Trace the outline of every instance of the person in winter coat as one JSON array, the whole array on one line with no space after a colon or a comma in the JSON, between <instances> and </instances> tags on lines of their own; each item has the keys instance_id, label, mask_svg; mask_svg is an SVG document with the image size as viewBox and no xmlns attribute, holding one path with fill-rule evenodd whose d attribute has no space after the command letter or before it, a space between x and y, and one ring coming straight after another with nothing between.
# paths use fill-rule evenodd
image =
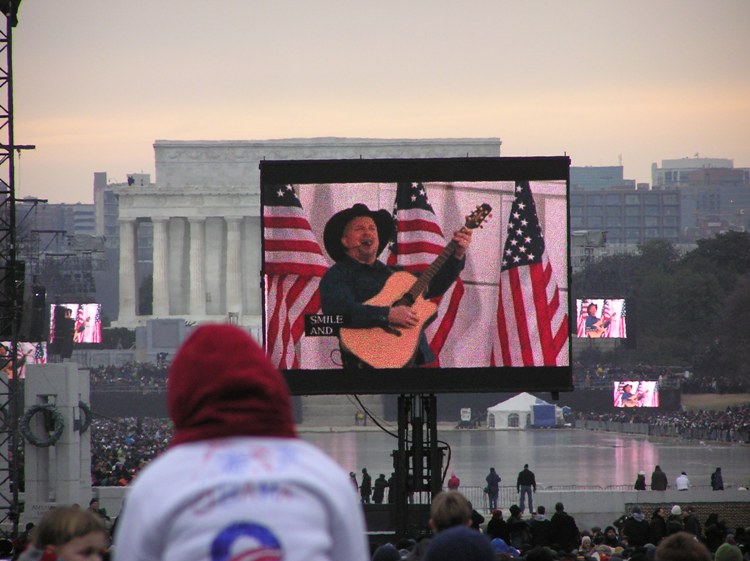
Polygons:
<instances>
[{"instance_id":1,"label":"person in winter coat","mask_svg":"<svg viewBox=\"0 0 750 561\"><path fill-rule=\"evenodd\" d=\"M649 523L649 543L656 545L667 535L666 514L663 508L660 507L655 510Z\"/></svg>"},{"instance_id":2,"label":"person in winter coat","mask_svg":"<svg viewBox=\"0 0 750 561\"><path fill-rule=\"evenodd\" d=\"M385 490L388 486L388 482L386 479L384 474L380 474L378 478L374 481L374 488L372 496L373 503L378 504L382 504L385 496Z\"/></svg>"},{"instance_id":3,"label":"person in winter coat","mask_svg":"<svg viewBox=\"0 0 750 561\"><path fill-rule=\"evenodd\" d=\"M656 465L651 477L651 489L654 490L663 491L667 489L668 483L667 475L661 469L659 465Z\"/></svg>"},{"instance_id":4,"label":"person in winter coat","mask_svg":"<svg viewBox=\"0 0 750 561\"><path fill-rule=\"evenodd\" d=\"M489 510L491 511L497 508L497 503L499 492L499 485L501 478L496 472L494 467L491 467L489 473L486 477L486 481L487 485L485 489L488 496L489 504Z\"/></svg>"},{"instance_id":5,"label":"person in winter coat","mask_svg":"<svg viewBox=\"0 0 750 561\"><path fill-rule=\"evenodd\" d=\"M448 481L447 485L449 490L456 491L457 491L460 485L460 479L456 476L455 472L452 472L451 476Z\"/></svg>"},{"instance_id":6,"label":"person in winter coat","mask_svg":"<svg viewBox=\"0 0 750 561\"><path fill-rule=\"evenodd\" d=\"M724 486L722 473L720 467L717 467L715 471L711 475L711 479L710 479L712 490L716 491L719 490L724 490Z\"/></svg>"},{"instance_id":7,"label":"person in winter coat","mask_svg":"<svg viewBox=\"0 0 750 561\"><path fill-rule=\"evenodd\" d=\"M566 552L570 552L578 546L580 542L580 533L573 517L564 511L564 507L563 503L559 502L555 504L555 514L551 517L550 532L550 538L554 548L561 549Z\"/></svg>"},{"instance_id":8,"label":"person in winter coat","mask_svg":"<svg viewBox=\"0 0 750 561\"><path fill-rule=\"evenodd\" d=\"M646 486L645 473L644 471L640 471L637 476L634 486L635 491L636 490L646 490Z\"/></svg>"},{"instance_id":9,"label":"person in winter coat","mask_svg":"<svg viewBox=\"0 0 750 561\"><path fill-rule=\"evenodd\" d=\"M649 542L650 529L649 524L639 506L635 505L632 509L630 515L626 520L623 526L622 533L626 539L629 547L641 547Z\"/></svg>"}]
</instances>

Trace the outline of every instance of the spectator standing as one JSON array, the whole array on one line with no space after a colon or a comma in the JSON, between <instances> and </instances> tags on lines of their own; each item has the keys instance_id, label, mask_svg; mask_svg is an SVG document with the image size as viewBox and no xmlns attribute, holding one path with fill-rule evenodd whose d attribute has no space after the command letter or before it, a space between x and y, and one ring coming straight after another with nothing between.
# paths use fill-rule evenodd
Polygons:
<instances>
[{"instance_id":1,"label":"spectator standing","mask_svg":"<svg viewBox=\"0 0 750 561\"><path fill-rule=\"evenodd\" d=\"M374 488L372 496L373 503L378 504L382 504L385 497L385 490L388 486L388 482L386 479L384 474L380 474L378 478L374 481Z\"/></svg>"},{"instance_id":2,"label":"spectator standing","mask_svg":"<svg viewBox=\"0 0 750 561\"><path fill-rule=\"evenodd\" d=\"M640 507L636 505L632 509L630 514L623 525L622 534L627 540L628 547L641 547L649 542L650 528L649 524L642 512Z\"/></svg>"},{"instance_id":3,"label":"spectator standing","mask_svg":"<svg viewBox=\"0 0 750 561\"><path fill-rule=\"evenodd\" d=\"M580 542L580 533L575 521L574 517L565 512L563 503L559 502L555 506L555 513L552 517L550 522L550 538L554 547L556 547L568 553L577 547Z\"/></svg>"},{"instance_id":4,"label":"spectator standing","mask_svg":"<svg viewBox=\"0 0 750 561\"><path fill-rule=\"evenodd\" d=\"M457 491L460 485L460 479L456 476L455 472L452 472L451 476L447 484L449 490L456 491Z\"/></svg>"},{"instance_id":5,"label":"spectator standing","mask_svg":"<svg viewBox=\"0 0 750 561\"><path fill-rule=\"evenodd\" d=\"M685 471L682 471L680 475L676 478L675 483L677 491L688 491L690 483Z\"/></svg>"},{"instance_id":6,"label":"spectator standing","mask_svg":"<svg viewBox=\"0 0 750 561\"><path fill-rule=\"evenodd\" d=\"M368 472L366 468L362 468L362 481L360 486L360 490L361 502L368 505L371 501L372 489L372 479Z\"/></svg>"},{"instance_id":7,"label":"spectator standing","mask_svg":"<svg viewBox=\"0 0 750 561\"><path fill-rule=\"evenodd\" d=\"M710 513L705 522L704 529L706 544L710 551L715 552L720 545L724 542L727 534L727 530L725 522L719 519L718 513Z\"/></svg>"},{"instance_id":8,"label":"spectator standing","mask_svg":"<svg viewBox=\"0 0 750 561\"><path fill-rule=\"evenodd\" d=\"M497 508L497 503L499 492L499 485L501 478L496 472L494 467L491 467L489 473L486 477L486 481L487 485L485 489L488 496L489 503L488 508L491 511Z\"/></svg>"},{"instance_id":9,"label":"spectator standing","mask_svg":"<svg viewBox=\"0 0 750 561\"><path fill-rule=\"evenodd\" d=\"M281 373L272 365L256 342L245 331L228 324L210 324L197 327L182 345L170 367L167 388L167 407L175 428L171 447L142 471L132 485L115 533L115 561L154 561L166 559L189 561L212 559L282 558L286 561L322 559L333 561L366 561L369 557L363 513L347 473L315 446L297 437L289 393Z\"/></svg>"},{"instance_id":10,"label":"spectator standing","mask_svg":"<svg viewBox=\"0 0 750 561\"><path fill-rule=\"evenodd\" d=\"M724 490L723 478L721 468L717 467L715 471L711 475L711 480L710 478L712 490L716 491L720 490Z\"/></svg>"},{"instance_id":11,"label":"spectator standing","mask_svg":"<svg viewBox=\"0 0 750 561\"><path fill-rule=\"evenodd\" d=\"M675 533L684 531L684 526L682 518L682 511L680 505L674 505L671 510L666 522L667 535L671 535Z\"/></svg>"},{"instance_id":12,"label":"spectator standing","mask_svg":"<svg viewBox=\"0 0 750 561\"><path fill-rule=\"evenodd\" d=\"M651 489L657 491L663 491L667 489L668 481L666 474L662 470L659 465L656 465L651 477Z\"/></svg>"},{"instance_id":13,"label":"spectator standing","mask_svg":"<svg viewBox=\"0 0 750 561\"><path fill-rule=\"evenodd\" d=\"M531 543L531 536L529 524L521 517L521 510L519 506L514 504L510 508L510 517L507 522L508 530L510 537L510 544L517 549L523 549Z\"/></svg>"},{"instance_id":14,"label":"spectator standing","mask_svg":"<svg viewBox=\"0 0 750 561\"><path fill-rule=\"evenodd\" d=\"M696 510L694 506L690 505L685 509L686 513L683 522L684 530L694 535L703 542L702 529L701 524L696 514Z\"/></svg>"},{"instance_id":15,"label":"spectator standing","mask_svg":"<svg viewBox=\"0 0 750 561\"><path fill-rule=\"evenodd\" d=\"M503 513L500 509L496 509L491 512L491 518L487 525L486 532L490 539L498 538L503 539L507 544L510 540L510 537L507 524L503 517Z\"/></svg>"},{"instance_id":16,"label":"spectator standing","mask_svg":"<svg viewBox=\"0 0 750 561\"><path fill-rule=\"evenodd\" d=\"M471 521L470 528L480 531L481 529L481 525L485 522L485 518L474 508L471 502L469 502L471 509Z\"/></svg>"},{"instance_id":17,"label":"spectator standing","mask_svg":"<svg viewBox=\"0 0 750 561\"><path fill-rule=\"evenodd\" d=\"M520 495L519 505L522 515L525 511L525 498L528 498L528 507L530 512L533 513L533 500L532 491L536 493L536 485L535 474L529 470L528 464L525 464L523 470L519 472L517 479L517 491Z\"/></svg>"},{"instance_id":18,"label":"spectator standing","mask_svg":"<svg viewBox=\"0 0 750 561\"><path fill-rule=\"evenodd\" d=\"M550 534L550 520L546 518L546 510L544 506L540 505L537 509L537 513L533 515L532 519L529 523L531 535L531 542L534 548L535 547L545 546L546 547L551 545Z\"/></svg>"},{"instance_id":19,"label":"spectator standing","mask_svg":"<svg viewBox=\"0 0 750 561\"><path fill-rule=\"evenodd\" d=\"M649 523L649 542L654 545L658 545L663 538L667 535L667 526L664 508L658 507L654 512Z\"/></svg>"}]
</instances>

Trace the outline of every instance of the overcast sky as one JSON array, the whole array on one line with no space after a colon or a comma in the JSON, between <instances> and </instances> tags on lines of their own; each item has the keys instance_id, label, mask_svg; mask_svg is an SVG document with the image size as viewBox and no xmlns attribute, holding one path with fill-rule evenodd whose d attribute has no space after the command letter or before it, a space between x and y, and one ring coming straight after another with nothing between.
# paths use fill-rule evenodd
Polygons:
<instances>
[{"instance_id":1,"label":"overcast sky","mask_svg":"<svg viewBox=\"0 0 750 561\"><path fill-rule=\"evenodd\" d=\"M19 11L19 24L13 31L15 142L37 146L17 159L16 196L36 196L54 202L93 202L93 172L106 170L110 180L123 181L132 172L154 173L154 140L244 140L326 136L395 138L500 137L502 156L570 154L573 166L624 165L625 178L650 183L651 162L693 156L731 158L737 168L750 166L750 0L548 0L428 0L361 2L353 0L130 0L126 2L95 0L24 0Z\"/></svg>"}]
</instances>

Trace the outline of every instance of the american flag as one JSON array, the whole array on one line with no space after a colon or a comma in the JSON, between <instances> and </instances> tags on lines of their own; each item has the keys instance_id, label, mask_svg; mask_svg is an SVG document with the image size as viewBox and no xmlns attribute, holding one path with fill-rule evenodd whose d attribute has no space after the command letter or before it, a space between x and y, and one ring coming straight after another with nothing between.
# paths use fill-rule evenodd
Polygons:
<instances>
[{"instance_id":1,"label":"american flag","mask_svg":"<svg viewBox=\"0 0 750 561\"><path fill-rule=\"evenodd\" d=\"M500 274L497 319L497 337L493 343L491 360L493 365L510 366L550 366L567 364L568 344L568 317L557 286L553 279L552 269L546 254L544 241L529 183L520 181L516 186L507 229L507 236L503 250Z\"/></svg>"},{"instance_id":2,"label":"american flag","mask_svg":"<svg viewBox=\"0 0 750 561\"><path fill-rule=\"evenodd\" d=\"M74 341L78 343L84 342L85 331L85 327L84 308L83 304L78 304L77 308L74 331Z\"/></svg>"},{"instance_id":3,"label":"american flag","mask_svg":"<svg viewBox=\"0 0 750 561\"><path fill-rule=\"evenodd\" d=\"M397 189L393 215L395 220L394 236L386 260L389 266L400 265L408 272L418 273L428 268L442 252L447 244L433 209L429 202L426 190L422 183L401 182L397 184ZM464 286L460 278L439 298L438 315L426 330L426 335L431 348L437 358L436 367L440 362L440 353L454 323L458 307L464 293Z\"/></svg>"},{"instance_id":4,"label":"american flag","mask_svg":"<svg viewBox=\"0 0 750 561\"><path fill-rule=\"evenodd\" d=\"M612 311L610 301L609 299L605 299L603 303L602 314L600 320L604 329L603 337L611 337L612 333Z\"/></svg>"},{"instance_id":5,"label":"american flag","mask_svg":"<svg viewBox=\"0 0 750 561\"><path fill-rule=\"evenodd\" d=\"M280 369L299 368L299 356L297 345L304 333L304 315L319 312L320 304L318 289L320 279L327 270L328 266L302 207L292 185L265 185L263 195L264 203L263 222L264 232L266 311L266 351L273 364Z\"/></svg>"},{"instance_id":6,"label":"american flag","mask_svg":"<svg viewBox=\"0 0 750 561\"><path fill-rule=\"evenodd\" d=\"M101 325L101 305L96 304L96 311L94 323L94 328L92 338L92 343L100 343L101 341L102 328Z\"/></svg>"},{"instance_id":7,"label":"american flag","mask_svg":"<svg viewBox=\"0 0 750 561\"><path fill-rule=\"evenodd\" d=\"M626 300L623 300L620 315L620 319L618 323L618 332L616 336L622 338L627 338L627 321Z\"/></svg>"}]
</instances>

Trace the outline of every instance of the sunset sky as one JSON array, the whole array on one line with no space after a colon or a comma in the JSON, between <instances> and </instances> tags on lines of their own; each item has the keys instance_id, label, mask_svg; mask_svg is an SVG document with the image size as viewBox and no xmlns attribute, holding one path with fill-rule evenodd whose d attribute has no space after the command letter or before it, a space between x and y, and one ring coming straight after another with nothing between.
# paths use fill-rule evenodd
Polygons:
<instances>
[{"instance_id":1,"label":"sunset sky","mask_svg":"<svg viewBox=\"0 0 750 561\"><path fill-rule=\"evenodd\" d=\"M13 33L15 143L37 145L16 160L16 195L45 198L52 202L93 202L93 172L106 171L111 181L125 181L127 173L149 172L154 180L154 140L246 140L320 136L402 138L500 137L502 156L570 155L573 166L624 165L625 178L650 183L651 162L694 156L731 158L737 168L750 166L750 0L587 0L555 1L482 0L462 2L435 0L360 2L353 0L132 0L124 3L96 0L24 0Z\"/></svg>"}]
</instances>

